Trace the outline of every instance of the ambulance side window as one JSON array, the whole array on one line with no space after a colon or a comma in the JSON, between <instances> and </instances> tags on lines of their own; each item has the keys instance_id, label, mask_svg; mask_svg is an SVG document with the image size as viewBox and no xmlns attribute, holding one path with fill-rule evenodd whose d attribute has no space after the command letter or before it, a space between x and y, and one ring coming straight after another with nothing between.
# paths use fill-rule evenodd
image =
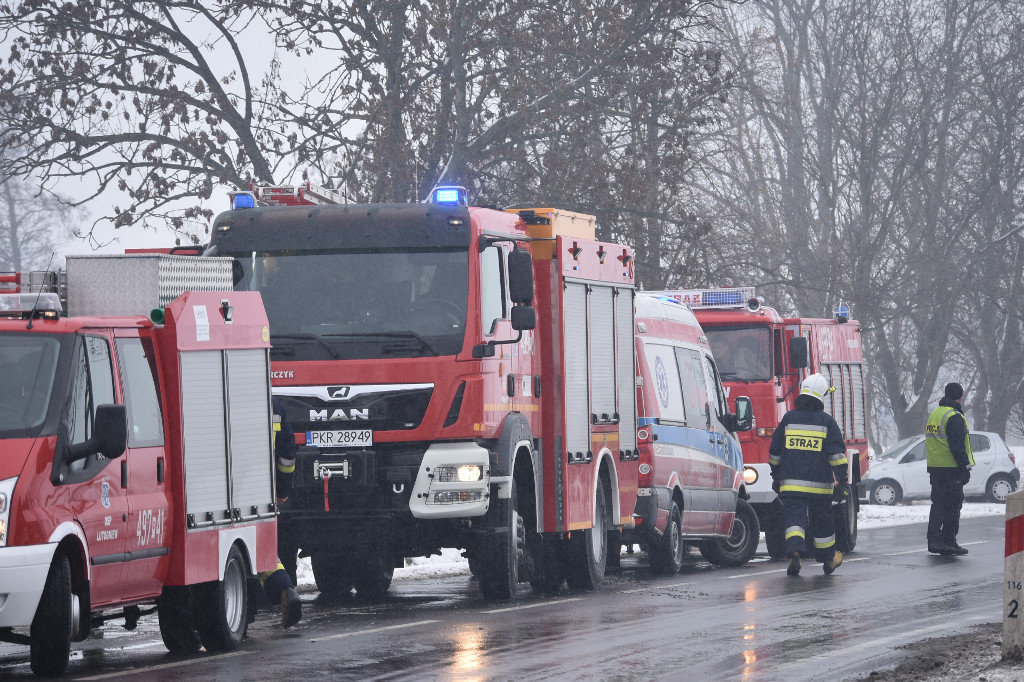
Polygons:
<instances>
[{"instance_id":1,"label":"ambulance side window","mask_svg":"<svg viewBox=\"0 0 1024 682\"><path fill-rule=\"evenodd\" d=\"M124 391L128 425L128 446L133 447L159 446L163 444L162 414L159 394L156 387L156 361L152 339L121 338L116 340L123 392Z\"/></svg>"},{"instance_id":2,"label":"ambulance side window","mask_svg":"<svg viewBox=\"0 0 1024 682\"><path fill-rule=\"evenodd\" d=\"M717 369L713 360L709 357L705 356L705 364L710 385L709 396L709 401L717 418L721 421L721 418L728 413L728 410Z\"/></svg>"},{"instance_id":3,"label":"ambulance side window","mask_svg":"<svg viewBox=\"0 0 1024 682\"><path fill-rule=\"evenodd\" d=\"M707 389L699 354L692 350L676 348L676 355L681 377L683 399L686 413L692 417L687 425L696 428L703 428L706 420Z\"/></svg>"},{"instance_id":4,"label":"ambulance side window","mask_svg":"<svg viewBox=\"0 0 1024 682\"><path fill-rule=\"evenodd\" d=\"M488 246L480 255L480 284L481 318L484 334L490 336L495 333L497 320L506 318L505 267L504 268L505 252L500 246Z\"/></svg>"},{"instance_id":5,"label":"ambulance side window","mask_svg":"<svg viewBox=\"0 0 1024 682\"><path fill-rule=\"evenodd\" d=\"M74 368L74 381L65 416L68 432L68 444L76 444L84 442L91 437L96 405L114 404L113 377L109 345L104 338L86 336L78 347ZM71 470L77 472L102 468L106 462L91 454L88 458L71 463Z\"/></svg>"}]
</instances>

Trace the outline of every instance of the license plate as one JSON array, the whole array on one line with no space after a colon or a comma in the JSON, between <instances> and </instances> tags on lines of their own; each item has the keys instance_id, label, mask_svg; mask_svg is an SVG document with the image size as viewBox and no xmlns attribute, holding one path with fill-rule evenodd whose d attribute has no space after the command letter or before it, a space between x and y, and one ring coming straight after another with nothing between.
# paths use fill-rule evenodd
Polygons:
<instances>
[{"instance_id":1,"label":"license plate","mask_svg":"<svg viewBox=\"0 0 1024 682\"><path fill-rule=\"evenodd\" d=\"M371 446L373 442L372 428L353 430L311 431L306 432L306 445L316 447L358 447Z\"/></svg>"}]
</instances>

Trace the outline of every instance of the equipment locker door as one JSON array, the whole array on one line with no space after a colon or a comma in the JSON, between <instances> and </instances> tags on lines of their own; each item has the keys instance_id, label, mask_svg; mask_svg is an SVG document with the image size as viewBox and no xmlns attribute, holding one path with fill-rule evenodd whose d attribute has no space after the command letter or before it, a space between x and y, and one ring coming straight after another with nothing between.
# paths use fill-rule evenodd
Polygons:
<instances>
[{"instance_id":1,"label":"equipment locker door","mask_svg":"<svg viewBox=\"0 0 1024 682\"><path fill-rule=\"evenodd\" d=\"M127 547L128 569L125 576L124 596L130 598L158 595L168 568L170 539L170 488L166 485L167 469L161 398L158 388L156 353L153 338L139 338L137 329L118 332L115 344L122 392L126 408L128 427L128 446L124 456L128 468L127 485L129 508ZM131 338L121 338L125 333Z\"/></svg>"}]
</instances>

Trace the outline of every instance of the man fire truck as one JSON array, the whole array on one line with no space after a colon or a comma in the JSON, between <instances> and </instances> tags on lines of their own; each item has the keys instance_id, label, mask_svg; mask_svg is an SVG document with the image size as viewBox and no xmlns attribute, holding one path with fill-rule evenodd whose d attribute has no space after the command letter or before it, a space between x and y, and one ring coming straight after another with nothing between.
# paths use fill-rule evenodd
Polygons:
<instances>
[{"instance_id":1,"label":"man fire truck","mask_svg":"<svg viewBox=\"0 0 1024 682\"><path fill-rule=\"evenodd\" d=\"M126 629L134 629L144 606L155 602L163 641L171 652L222 651L237 648L246 628L247 581L258 572L276 567L276 510L274 492L268 325L258 294L232 291L232 261L168 256L87 256L67 258L68 318L56 293L43 293L44 276L23 288L18 275L3 275L6 293L0 293L0 614L0 640L30 645L31 669L38 674L61 674L67 666L71 642L85 639L94 625L123 616Z\"/></svg>"},{"instance_id":2,"label":"man fire truck","mask_svg":"<svg viewBox=\"0 0 1024 682\"><path fill-rule=\"evenodd\" d=\"M732 400L741 393L752 398L756 429L739 433L745 466L746 489L757 512L771 558L784 557L784 542L781 511L777 495L771 488L768 450L775 427L784 414L792 408L803 378L817 372L830 379L836 390L825 401L825 410L834 416L844 434L850 468L848 501L842 508L843 523L837 523L837 543L843 553L853 550L856 543L858 499L864 495L861 480L868 470L867 437L868 426L860 323L850 320L847 306L839 306L833 319L783 318L777 311L764 305L752 287L655 292L691 306L719 363L721 378Z\"/></svg>"},{"instance_id":3,"label":"man fire truck","mask_svg":"<svg viewBox=\"0 0 1024 682\"><path fill-rule=\"evenodd\" d=\"M261 292L270 320L273 393L283 403L299 444L291 497L282 507L279 534L282 560L293 569L297 550L310 557L316 585L326 595L356 592L369 599L385 592L404 557L428 556L447 546L464 549L486 599L511 598L522 580L549 589L566 580L574 587L593 590L603 579L609 542L618 549L618 528L631 526L637 487L633 327L633 256L630 248L596 240L594 217L546 208L507 211L469 206L464 188L440 187L422 204L335 204L331 193L308 185L234 193L232 209L216 218L207 255L234 257L238 289Z\"/></svg>"}]
</instances>

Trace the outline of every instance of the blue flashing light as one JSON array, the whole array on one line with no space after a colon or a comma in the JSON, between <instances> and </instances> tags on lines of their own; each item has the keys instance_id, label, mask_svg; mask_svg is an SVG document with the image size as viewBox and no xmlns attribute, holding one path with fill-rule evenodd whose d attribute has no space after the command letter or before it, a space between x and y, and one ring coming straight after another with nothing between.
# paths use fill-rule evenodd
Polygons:
<instances>
[{"instance_id":1,"label":"blue flashing light","mask_svg":"<svg viewBox=\"0 0 1024 682\"><path fill-rule=\"evenodd\" d=\"M715 290L703 292L701 303L706 306L715 306L742 305L744 302L743 292L736 290Z\"/></svg>"},{"instance_id":2,"label":"blue flashing light","mask_svg":"<svg viewBox=\"0 0 1024 682\"><path fill-rule=\"evenodd\" d=\"M231 193L231 209L239 209L256 208L256 200L254 195L249 192L239 192L235 193Z\"/></svg>"},{"instance_id":3,"label":"blue flashing light","mask_svg":"<svg viewBox=\"0 0 1024 682\"><path fill-rule=\"evenodd\" d=\"M468 206L468 194L466 189L462 187L442 186L434 189L430 196L429 203L441 205L450 205L455 206L459 205Z\"/></svg>"},{"instance_id":4,"label":"blue flashing light","mask_svg":"<svg viewBox=\"0 0 1024 682\"><path fill-rule=\"evenodd\" d=\"M850 317L850 312L848 307L844 303L840 303L834 311L834 318L841 323L849 322Z\"/></svg>"}]
</instances>

